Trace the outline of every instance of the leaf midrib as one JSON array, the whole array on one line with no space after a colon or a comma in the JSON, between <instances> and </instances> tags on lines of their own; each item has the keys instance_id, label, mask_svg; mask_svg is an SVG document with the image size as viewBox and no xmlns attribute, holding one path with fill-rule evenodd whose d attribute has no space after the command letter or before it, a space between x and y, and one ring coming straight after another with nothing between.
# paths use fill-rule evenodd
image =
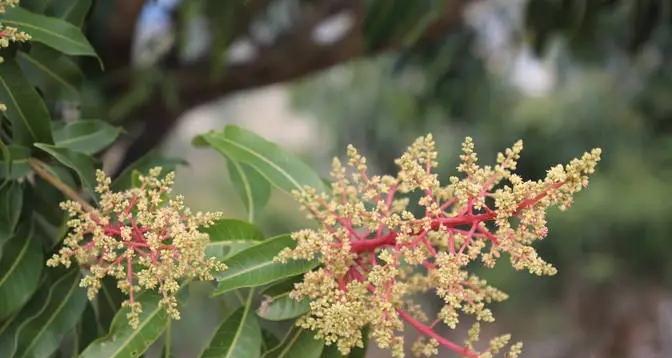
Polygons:
<instances>
[{"instance_id":1,"label":"leaf midrib","mask_svg":"<svg viewBox=\"0 0 672 358\"><path fill-rule=\"evenodd\" d=\"M272 167L287 179L294 185L296 189L303 193L305 191L300 184L288 173L271 160L259 153L248 147L238 143L230 139L226 138L218 138L247 152L260 159L265 162ZM273 180L263 173L264 172L257 167L252 163L247 163L251 166L256 167L257 171L263 176L270 182L273 182Z\"/></svg>"},{"instance_id":2,"label":"leaf midrib","mask_svg":"<svg viewBox=\"0 0 672 358\"><path fill-rule=\"evenodd\" d=\"M46 329L53 321L57 315L68 302L68 299L63 299L49 319L32 338L31 342L28 346L24 351L21 357L25 357L27 352L31 351L30 350L37 341L36 337L37 338L43 334ZM73 291L77 286L77 280L75 279L73 283L67 293L66 298L70 298Z\"/></svg>"},{"instance_id":3,"label":"leaf midrib","mask_svg":"<svg viewBox=\"0 0 672 358\"><path fill-rule=\"evenodd\" d=\"M25 115L14 95L10 89L4 78L0 75L0 81L10 97L15 106L16 109L19 114L19 116L22 120L30 133L33 139L37 140L37 137Z\"/></svg>"},{"instance_id":4,"label":"leaf midrib","mask_svg":"<svg viewBox=\"0 0 672 358\"><path fill-rule=\"evenodd\" d=\"M57 81L74 93L77 93L77 89L75 87L49 68L33 57L26 53L19 51L19 54L21 54L21 57L30 62L35 66L39 68L44 72L48 74Z\"/></svg>"},{"instance_id":5,"label":"leaf midrib","mask_svg":"<svg viewBox=\"0 0 672 358\"><path fill-rule=\"evenodd\" d=\"M252 298L254 294L254 289L250 289L243 313L240 324L237 329L228 351L225 358L229 358L234 350L235 345L240 336L241 332L242 332L242 328L245 324L248 315L250 310Z\"/></svg>"},{"instance_id":6,"label":"leaf midrib","mask_svg":"<svg viewBox=\"0 0 672 358\"><path fill-rule=\"evenodd\" d=\"M43 32L64 40L73 44L81 50L83 50L89 53L88 49L84 46L80 44L76 41L62 35L56 32L51 31L42 27L39 27L22 21L14 20L3 19L4 23L27 27Z\"/></svg>"},{"instance_id":7,"label":"leaf midrib","mask_svg":"<svg viewBox=\"0 0 672 358\"><path fill-rule=\"evenodd\" d=\"M30 244L30 242L32 234L32 229L31 231L26 238L24 246L21 249L17 258L12 264L9 269L6 273L0 280L0 288L2 287L5 282L11 275L25 255L27 251L27 249Z\"/></svg>"}]
</instances>

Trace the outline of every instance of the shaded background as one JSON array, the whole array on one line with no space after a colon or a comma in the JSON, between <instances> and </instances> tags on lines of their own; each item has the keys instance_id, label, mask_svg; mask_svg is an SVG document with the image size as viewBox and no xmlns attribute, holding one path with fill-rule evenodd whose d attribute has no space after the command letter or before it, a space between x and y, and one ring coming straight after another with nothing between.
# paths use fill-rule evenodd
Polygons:
<instances>
[{"instance_id":1,"label":"shaded background","mask_svg":"<svg viewBox=\"0 0 672 358\"><path fill-rule=\"evenodd\" d=\"M159 1L96 1L87 30L107 69L101 74L92 62L81 117L99 116L128 129L121 141L105 153L106 170L113 172L159 145L164 155L184 158L189 164L178 169L178 187L193 208L224 210L229 216L245 218L243 207L227 179L225 161L213 151L193 149L190 142L194 135L232 123L248 128L298 154L325 175L332 155L343 155L345 144L353 143L366 154L375 172L394 173L393 161L414 138L432 131L440 148L441 176L454 172L460 142L467 135L474 137L483 162L493 162L495 153L521 137L526 142L519 172L530 178L542 177L547 167L568 160L593 147L601 147L605 156L588 190L579 194L574 207L566 213L551 212L549 238L541 243L541 253L559 268L558 276L539 278L510 270L504 264L482 274L512 297L494 308L498 321L483 333L510 332L525 343L525 357L672 357L672 189L672 4L665 0L416 0L169 0ZM189 356L204 339L195 328L218 323L207 300L196 289L176 327L178 355ZM259 221L269 236L306 225L291 198L276 192ZM370 357L386 357L385 353L370 348ZM64 105L64 117L73 110Z\"/></svg>"}]
</instances>

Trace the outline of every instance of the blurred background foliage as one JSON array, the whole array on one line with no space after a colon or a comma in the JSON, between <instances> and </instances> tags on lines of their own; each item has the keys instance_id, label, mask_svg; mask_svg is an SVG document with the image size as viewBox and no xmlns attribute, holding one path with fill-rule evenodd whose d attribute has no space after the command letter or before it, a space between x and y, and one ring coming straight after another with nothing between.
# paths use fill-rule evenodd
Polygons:
<instances>
[{"instance_id":1,"label":"blurred background foliage","mask_svg":"<svg viewBox=\"0 0 672 358\"><path fill-rule=\"evenodd\" d=\"M432 131L440 144L442 177L454 172L460 142L467 134L475 138L483 162L493 162L495 153L521 137L526 142L520 170L525 177L542 178L545 169L593 147L603 147L604 159L590 189L580 194L574 207L566 213L552 213L550 238L542 243L542 252L561 269L559 276L541 279L509 271L504 266L484 274L513 297L496 308L501 317L493 331L509 331L527 343L526 357L672 357L672 201L672 5L666 0L155 0L94 1L86 30L107 69L102 73L94 61L84 62L82 106L74 107L71 102L47 103L65 118L103 118L126 129L121 140L102 156L109 172L121 169L162 143L166 154L185 158L191 165L179 169L178 183L196 208L221 209L243 218L243 208L224 176L226 164L215 154L191 149L189 142L195 134L233 122L257 131L297 153L326 174L330 156L343 154L345 145L352 142L366 154L375 171L394 172L393 160L415 137ZM277 194L260 218L267 235L287 231L305 224L291 198ZM197 294L175 330L189 335L191 327L213 319ZM24 6L39 8L41 1L22 0ZM185 340L183 352L193 351L194 341Z\"/></svg>"}]
</instances>

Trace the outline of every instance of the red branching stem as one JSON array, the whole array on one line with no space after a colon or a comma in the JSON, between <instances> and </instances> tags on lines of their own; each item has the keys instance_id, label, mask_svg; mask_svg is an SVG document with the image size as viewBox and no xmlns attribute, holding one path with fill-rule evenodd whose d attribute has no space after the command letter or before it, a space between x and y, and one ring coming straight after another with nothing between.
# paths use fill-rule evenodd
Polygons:
<instances>
[{"instance_id":1,"label":"red branching stem","mask_svg":"<svg viewBox=\"0 0 672 358\"><path fill-rule=\"evenodd\" d=\"M413 327L420 333L428 337L435 339L439 344L464 357L473 358L478 358L480 354L466 347L461 346L443 337L434 331L431 327L424 324L412 317L410 314L403 310L397 309L399 316L405 321Z\"/></svg>"},{"instance_id":2,"label":"red branching stem","mask_svg":"<svg viewBox=\"0 0 672 358\"><path fill-rule=\"evenodd\" d=\"M392 231L386 235L372 239L353 240L351 243L351 251L355 253L359 253L369 251L373 251L377 248L384 246L392 246L396 244L396 239L397 233Z\"/></svg>"}]
</instances>

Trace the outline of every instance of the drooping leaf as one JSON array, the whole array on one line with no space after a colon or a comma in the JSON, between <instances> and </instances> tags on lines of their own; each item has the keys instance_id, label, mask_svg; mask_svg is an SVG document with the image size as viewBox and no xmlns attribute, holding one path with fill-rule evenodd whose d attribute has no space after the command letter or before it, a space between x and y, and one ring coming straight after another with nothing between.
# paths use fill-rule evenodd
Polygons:
<instances>
[{"instance_id":1,"label":"drooping leaf","mask_svg":"<svg viewBox=\"0 0 672 358\"><path fill-rule=\"evenodd\" d=\"M110 330L107 335L94 341L81 353L80 358L96 358L100 357L113 358L139 357L161 336L167 326L169 318L164 310L159 304L160 297L152 292L146 291L136 299L142 304L143 310L140 316L140 323L137 329L133 329L129 324L126 315L128 312L128 308L123 308L117 312L111 324Z\"/></svg>"},{"instance_id":2,"label":"drooping leaf","mask_svg":"<svg viewBox=\"0 0 672 358\"><path fill-rule=\"evenodd\" d=\"M96 184L95 175L95 166L92 158L82 153L68 149L42 143L36 143L35 146L49 154L62 164L70 168L76 172L83 186L93 195Z\"/></svg>"},{"instance_id":3,"label":"drooping leaf","mask_svg":"<svg viewBox=\"0 0 672 358\"><path fill-rule=\"evenodd\" d=\"M12 236L17 225L23 204L23 189L20 183L13 181L7 181L0 186L0 252L2 252L2 246Z\"/></svg>"},{"instance_id":4,"label":"drooping leaf","mask_svg":"<svg viewBox=\"0 0 672 358\"><path fill-rule=\"evenodd\" d=\"M310 358L319 358L321 355L324 348L324 342L321 340L315 339L314 334L312 331L300 328L296 328L282 341L280 345L268 351L264 356L264 358L291 358L295 357Z\"/></svg>"},{"instance_id":5,"label":"drooping leaf","mask_svg":"<svg viewBox=\"0 0 672 358\"><path fill-rule=\"evenodd\" d=\"M227 162L230 177L232 183L237 190L245 206L248 213L248 221L252 222L258 213L267 203L270 197L270 183L256 171L246 165L230 159Z\"/></svg>"},{"instance_id":6,"label":"drooping leaf","mask_svg":"<svg viewBox=\"0 0 672 358\"><path fill-rule=\"evenodd\" d=\"M14 235L2 248L2 257L0 260L0 321L8 317L19 309L27 302L38 287L40 275L42 271L43 263L43 258L41 245L37 239L33 234L32 225L25 222ZM10 200L12 198L1 198Z\"/></svg>"},{"instance_id":7,"label":"drooping leaf","mask_svg":"<svg viewBox=\"0 0 672 358\"><path fill-rule=\"evenodd\" d=\"M245 305L239 308L224 321L217 330L205 351L202 353L201 357L233 358L242 357L256 358L260 356L262 339L261 330L256 317L252 311L253 288L248 294Z\"/></svg>"},{"instance_id":8,"label":"drooping leaf","mask_svg":"<svg viewBox=\"0 0 672 358\"><path fill-rule=\"evenodd\" d=\"M0 166L0 177L7 179L17 179L23 177L29 173L31 169L28 164L28 159L31 153L29 149L23 146L15 145L9 145L5 147L7 150L2 152L2 163Z\"/></svg>"},{"instance_id":9,"label":"drooping leaf","mask_svg":"<svg viewBox=\"0 0 672 358\"><path fill-rule=\"evenodd\" d=\"M66 98L71 99L78 99L80 86L83 80L83 75L80 69L71 59L60 53L39 43L36 43L31 46L30 52L18 51L17 54L18 61L25 75L45 93L49 97L50 92L56 92L56 95L62 95Z\"/></svg>"},{"instance_id":10,"label":"drooping leaf","mask_svg":"<svg viewBox=\"0 0 672 358\"><path fill-rule=\"evenodd\" d=\"M53 133L55 145L62 148L66 148L86 154L93 154L103 149L115 141L121 130L119 127L115 127L101 120L82 120L69 123L53 128Z\"/></svg>"},{"instance_id":11,"label":"drooping leaf","mask_svg":"<svg viewBox=\"0 0 672 358\"><path fill-rule=\"evenodd\" d=\"M256 170L271 183L282 190L289 192L294 190L303 191L305 186L310 186L319 191L325 191L324 184L318 175L306 164L296 156L284 150L277 145L251 132L230 124L223 131L207 133L197 138L196 143L204 141L228 158L248 165Z\"/></svg>"},{"instance_id":12,"label":"drooping leaf","mask_svg":"<svg viewBox=\"0 0 672 358\"><path fill-rule=\"evenodd\" d=\"M81 28L92 5L92 0L51 0L50 6L47 10L48 15L62 18L76 26Z\"/></svg>"},{"instance_id":13,"label":"drooping leaf","mask_svg":"<svg viewBox=\"0 0 672 358\"><path fill-rule=\"evenodd\" d=\"M15 60L7 58L0 66L0 101L8 107L5 114L12 123L12 127L14 144L18 144L30 146L35 142L39 142L51 144L52 140L50 128L50 116L46 106L42 98L22 74L20 69Z\"/></svg>"},{"instance_id":14,"label":"drooping leaf","mask_svg":"<svg viewBox=\"0 0 672 358\"><path fill-rule=\"evenodd\" d=\"M63 274L59 275L52 284L48 279L45 283L31 300L11 321L7 327L0 335L0 356L21 358L30 357L48 357L57 349L63 337L74 327L82 313L86 304L86 295L84 290L79 287L79 273L77 269L72 269Z\"/></svg>"},{"instance_id":15,"label":"drooping leaf","mask_svg":"<svg viewBox=\"0 0 672 358\"><path fill-rule=\"evenodd\" d=\"M282 263L274 261L274 257L282 250L287 247L291 248L295 247L295 241L288 235L281 235L269 239L242 251L223 261L229 268L217 276L218 284L217 288L214 290L213 295L219 295L234 289L246 287L254 287L270 283L306 272L317 265L316 261L290 261L286 263Z\"/></svg>"},{"instance_id":16,"label":"drooping leaf","mask_svg":"<svg viewBox=\"0 0 672 358\"><path fill-rule=\"evenodd\" d=\"M46 16L34 13L20 7L15 7L7 10L3 19L5 25L13 26L27 33L31 36L31 41L42 43L63 53L70 55L78 55L98 57L95 51L84 35L78 27L61 19Z\"/></svg>"},{"instance_id":17,"label":"drooping leaf","mask_svg":"<svg viewBox=\"0 0 672 358\"><path fill-rule=\"evenodd\" d=\"M184 164L186 163L182 160L173 158L166 158L162 157L155 151L151 151L124 169L120 175L116 178L114 180L111 186L113 190L117 191L130 188L132 185L133 171L136 170L145 175L152 167L161 166L165 172L174 171L177 165Z\"/></svg>"},{"instance_id":18,"label":"drooping leaf","mask_svg":"<svg viewBox=\"0 0 672 358\"><path fill-rule=\"evenodd\" d=\"M210 242L206 249L206 255L216 257L221 260L225 259L242 250L254 245L265 238L257 227L249 223L243 221L232 219L223 219L206 228L200 230L210 235Z\"/></svg>"}]
</instances>

